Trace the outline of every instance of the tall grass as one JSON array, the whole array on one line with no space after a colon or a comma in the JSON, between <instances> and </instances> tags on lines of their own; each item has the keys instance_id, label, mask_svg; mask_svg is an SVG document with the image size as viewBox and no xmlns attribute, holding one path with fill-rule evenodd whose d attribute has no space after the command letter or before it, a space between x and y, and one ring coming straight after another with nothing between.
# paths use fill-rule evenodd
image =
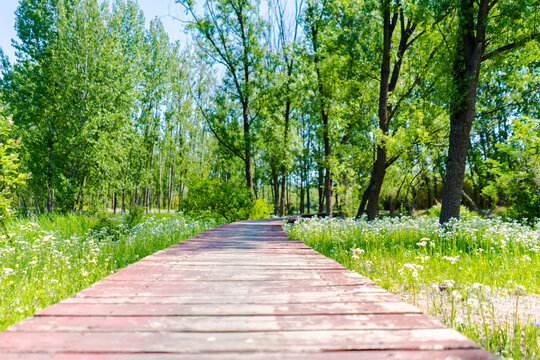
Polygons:
<instances>
[{"instance_id":1,"label":"tall grass","mask_svg":"<svg viewBox=\"0 0 540 360\"><path fill-rule=\"evenodd\" d=\"M148 216L141 218L137 224L128 220L128 214L99 220L95 218L71 214L38 217L34 221L24 220L15 220L8 226L9 236L0 236L0 330L86 287L109 274L139 259L217 225L215 220L190 219L178 215L162 216Z\"/></svg>"},{"instance_id":2,"label":"tall grass","mask_svg":"<svg viewBox=\"0 0 540 360\"><path fill-rule=\"evenodd\" d=\"M436 217L402 218L384 218L370 222L362 220L318 219L299 221L287 228L290 237L301 240L318 251L336 260L347 267L373 279L376 283L410 301L438 317L448 325L454 327L500 356L517 359L531 359L540 357L539 336L540 313L527 307L539 299L535 294L540 294L540 265L538 253L540 246L540 232L520 224L505 222L500 219L488 219L472 216L467 219L450 223L445 229L441 229Z\"/></svg>"}]
</instances>

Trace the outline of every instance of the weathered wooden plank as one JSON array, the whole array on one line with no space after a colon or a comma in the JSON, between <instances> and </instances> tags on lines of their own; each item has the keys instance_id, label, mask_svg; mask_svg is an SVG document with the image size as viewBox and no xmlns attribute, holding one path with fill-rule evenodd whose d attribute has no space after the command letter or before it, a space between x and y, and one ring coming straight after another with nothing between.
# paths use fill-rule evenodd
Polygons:
<instances>
[{"instance_id":1,"label":"weathered wooden plank","mask_svg":"<svg viewBox=\"0 0 540 360\"><path fill-rule=\"evenodd\" d=\"M378 330L391 329L395 330L440 328L441 324L435 320L420 314L384 314L344 315L313 315L305 316L293 315L271 316L141 316L116 317L94 316L81 317L59 316L52 316L41 318L33 318L22 321L8 331L22 331L43 332L50 331L73 332L136 332L142 331L173 332L240 332L263 331L296 331L319 330Z\"/></svg>"},{"instance_id":2,"label":"weathered wooden plank","mask_svg":"<svg viewBox=\"0 0 540 360\"><path fill-rule=\"evenodd\" d=\"M468 349L466 350L450 350L442 351L438 350L430 351L359 351L307 353L291 353L277 352L271 353L267 352L263 353L205 353L193 354L151 353L138 354L130 353L112 353L88 354L76 353L36 354L32 353L10 354L0 354L0 359L5 360L71 360L75 359L82 360L201 360L220 360L224 359L233 360L331 360L339 359L344 360L465 360L496 360L497 357L482 350Z\"/></svg>"},{"instance_id":3,"label":"weathered wooden plank","mask_svg":"<svg viewBox=\"0 0 540 360\"><path fill-rule=\"evenodd\" d=\"M270 304L258 303L225 304L218 303L212 304L203 303L208 299L201 299L199 304L186 304L177 302L172 298L161 298L161 303L150 303L133 298L124 298L120 299L110 299L118 303L105 303L104 299L100 299L99 302L73 303L66 302L46 308L37 313L36 316L152 316L186 316L190 315L209 316L240 315L244 316L255 315L303 315L362 314L417 313L421 312L415 307L405 303L396 301L392 302L350 303L343 302L317 303ZM85 299L77 299L81 302Z\"/></svg>"},{"instance_id":4,"label":"weathered wooden plank","mask_svg":"<svg viewBox=\"0 0 540 360\"><path fill-rule=\"evenodd\" d=\"M433 350L456 349L477 349L479 346L454 330L440 328L438 329L392 330L294 331L280 332L252 332L244 333L222 332L192 333L186 332L172 333L140 332L109 332L105 333L91 332L4 332L0 344L0 351L9 352L14 348L22 352L32 352L39 348L41 352L130 352L134 353L141 352L193 353L210 352L269 352L278 351L303 352L357 350Z\"/></svg>"},{"instance_id":5,"label":"weathered wooden plank","mask_svg":"<svg viewBox=\"0 0 540 360\"><path fill-rule=\"evenodd\" d=\"M332 295L349 294L361 294L365 293L374 294L387 294L386 291L372 283L339 285L319 284L312 284L308 280L294 286L292 282L232 282L224 282L146 282L116 283L100 282L80 292L80 294L89 295L94 295L103 294L109 296L124 296L127 294L133 294L138 295L138 293L152 290L152 294L156 296L174 296L192 293L198 294L211 293L218 295L238 295L247 293L254 294L275 294L281 292L285 292L288 294L302 294L313 295L323 293Z\"/></svg>"},{"instance_id":6,"label":"weathered wooden plank","mask_svg":"<svg viewBox=\"0 0 540 360\"><path fill-rule=\"evenodd\" d=\"M358 303L370 304L382 302L399 302L396 298L389 294L364 294L364 296L351 294L336 295L320 293L316 293L308 295L304 294L278 294L274 295L264 294L251 294L235 295L211 294L212 296L204 294L188 294L180 296L89 296L77 295L71 299L64 302L69 303L88 303L119 304L124 303L151 304L157 303L164 304L198 304L217 305L221 304L228 305L255 304L275 304L279 305L298 304L312 305L317 303L326 304L334 303L338 302L351 304Z\"/></svg>"},{"instance_id":7,"label":"weathered wooden plank","mask_svg":"<svg viewBox=\"0 0 540 360\"><path fill-rule=\"evenodd\" d=\"M122 283L150 282L155 283L157 279L161 283L165 283L169 282L174 283L190 282L194 281L200 283L210 283L215 282L228 283L233 287L233 283L254 281L259 282L263 281L267 283L286 282L301 280L307 284L315 286L330 285L335 284L336 280L342 280L341 284L350 286L352 285L357 286L373 284L371 280L364 278L357 279L353 277L331 276L317 276L308 272L295 271L287 274L266 272L256 273L258 272L242 273L232 273L227 276L227 280L219 279L217 272L199 274L198 272L187 273L177 276L172 276L152 274L127 274L119 276L110 276L102 280L101 283L113 282L119 286L126 286Z\"/></svg>"}]
</instances>

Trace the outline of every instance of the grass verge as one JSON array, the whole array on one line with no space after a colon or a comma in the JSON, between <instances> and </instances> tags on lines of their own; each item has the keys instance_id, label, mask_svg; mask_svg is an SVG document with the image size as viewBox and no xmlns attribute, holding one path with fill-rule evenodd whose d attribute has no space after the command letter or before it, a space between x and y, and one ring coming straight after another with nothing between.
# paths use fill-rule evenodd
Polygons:
<instances>
[{"instance_id":1,"label":"grass verge","mask_svg":"<svg viewBox=\"0 0 540 360\"><path fill-rule=\"evenodd\" d=\"M286 227L289 237L302 241L323 254L336 260L348 268L372 279L379 285L438 318L447 325L460 331L487 349L504 358L522 359L540 359L539 336L540 332L540 270L538 252L540 245L540 231L515 223L504 222L500 219L486 219L473 216L463 220L454 222L442 230L436 217L400 218L385 218L370 222L362 220L320 219L302 220Z\"/></svg>"},{"instance_id":2,"label":"grass verge","mask_svg":"<svg viewBox=\"0 0 540 360\"><path fill-rule=\"evenodd\" d=\"M0 331L22 319L85 288L109 274L161 249L165 248L189 237L218 225L215 220L192 219L178 215L153 215L143 216L135 222L130 214L100 219L73 214L37 217L34 221L24 220L15 220L8 226L9 236L0 236Z\"/></svg>"}]
</instances>

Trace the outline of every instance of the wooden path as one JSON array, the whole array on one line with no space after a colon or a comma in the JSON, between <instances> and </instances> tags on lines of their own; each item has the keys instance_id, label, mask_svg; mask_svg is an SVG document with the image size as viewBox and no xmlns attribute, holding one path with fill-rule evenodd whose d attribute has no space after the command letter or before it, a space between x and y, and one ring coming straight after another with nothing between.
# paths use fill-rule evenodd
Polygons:
<instances>
[{"instance_id":1,"label":"wooden path","mask_svg":"<svg viewBox=\"0 0 540 360\"><path fill-rule=\"evenodd\" d=\"M0 333L0 359L83 359L87 360L224 359L449 359L496 359L493 355L480 349L477 345L460 334L421 314L415 307L401 302L366 278L348 270L297 241L287 241L278 221L264 220L223 225L156 253L111 275L70 298L48 308Z\"/></svg>"}]
</instances>

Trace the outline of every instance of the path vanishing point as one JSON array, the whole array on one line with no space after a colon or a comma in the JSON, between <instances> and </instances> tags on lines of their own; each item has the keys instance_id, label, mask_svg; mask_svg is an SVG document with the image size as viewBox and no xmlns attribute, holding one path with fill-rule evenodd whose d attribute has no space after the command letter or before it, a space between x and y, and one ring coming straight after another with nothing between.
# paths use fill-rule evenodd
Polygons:
<instances>
[{"instance_id":1,"label":"path vanishing point","mask_svg":"<svg viewBox=\"0 0 540 360\"><path fill-rule=\"evenodd\" d=\"M459 333L424 315L416 308L401 301L366 278L348 270L298 241L287 240L279 220L240 221L217 227L147 257L103 279L92 286L50 307L0 333L0 359L30 359L138 360L231 359L253 360L266 359L421 359L474 360L497 358Z\"/></svg>"}]
</instances>

